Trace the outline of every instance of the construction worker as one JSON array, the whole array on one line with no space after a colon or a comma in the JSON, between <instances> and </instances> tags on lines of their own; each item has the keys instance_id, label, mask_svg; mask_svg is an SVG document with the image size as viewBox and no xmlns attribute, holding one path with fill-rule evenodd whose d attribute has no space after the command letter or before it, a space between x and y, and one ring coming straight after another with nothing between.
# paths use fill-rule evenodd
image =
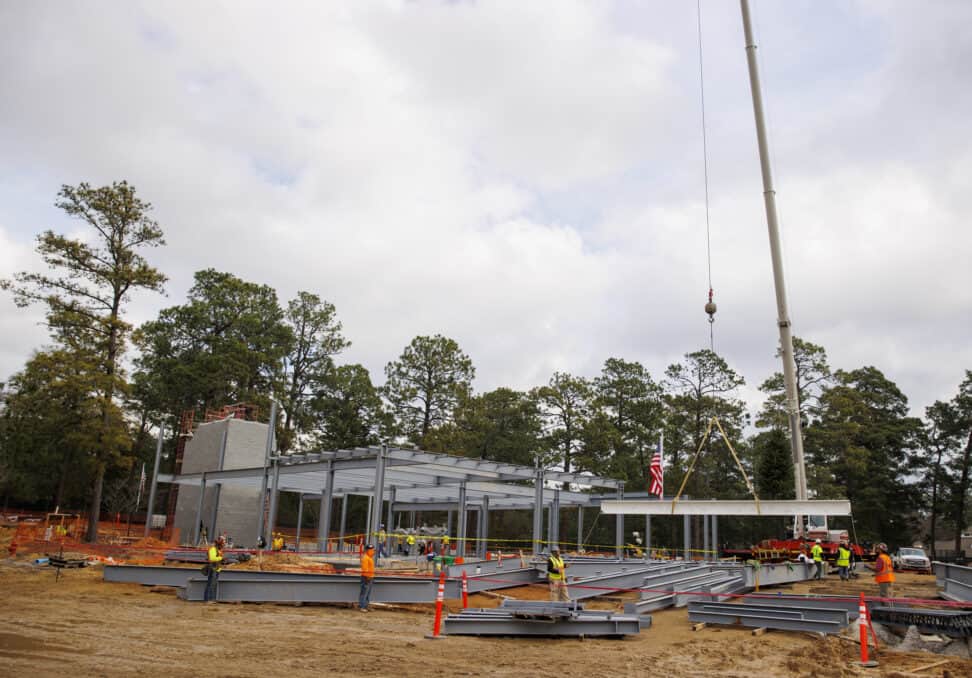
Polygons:
<instances>
[{"instance_id":1,"label":"construction worker","mask_svg":"<svg viewBox=\"0 0 972 678\"><path fill-rule=\"evenodd\" d=\"M207 566L207 583L204 595L204 601L209 602L215 602L217 598L218 577L223 559L224 538L220 535L208 549Z\"/></svg>"},{"instance_id":2,"label":"construction worker","mask_svg":"<svg viewBox=\"0 0 972 678\"><path fill-rule=\"evenodd\" d=\"M283 550L284 546L284 536L280 533L274 533L274 537L272 543L272 551L279 551Z\"/></svg>"},{"instance_id":3,"label":"construction worker","mask_svg":"<svg viewBox=\"0 0 972 678\"><path fill-rule=\"evenodd\" d=\"M450 539L447 534L442 537L442 555L448 555L450 551Z\"/></svg>"},{"instance_id":4,"label":"construction worker","mask_svg":"<svg viewBox=\"0 0 972 678\"><path fill-rule=\"evenodd\" d=\"M375 552L374 545L368 544L360 560L360 568L361 572L360 581L359 604L359 611L363 612L367 612L375 574L375 562L374 558Z\"/></svg>"},{"instance_id":5,"label":"construction worker","mask_svg":"<svg viewBox=\"0 0 972 678\"><path fill-rule=\"evenodd\" d=\"M875 580L879 586L879 596L883 599L893 598L893 584L895 580L892 561L887 552L887 544L881 543L876 546L878 555L874 565L871 569L875 572Z\"/></svg>"},{"instance_id":6,"label":"construction worker","mask_svg":"<svg viewBox=\"0 0 972 678\"><path fill-rule=\"evenodd\" d=\"M376 559L380 559L380 557L390 555L386 550L385 543L387 539L387 533L384 524L379 524L379 530L376 536L378 541L377 550L377 555Z\"/></svg>"},{"instance_id":7,"label":"construction worker","mask_svg":"<svg viewBox=\"0 0 972 678\"><path fill-rule=\"evenodd\" d=\"M415 546L416 542L415 536L409 533L406 538L405 555L410 555L413 547Z\"/></svg>"},{"instance_id":8,"label":"construction worker","mask_svg":"<svg viewBox=\"0 0 972 678\"><path fill-rule=\"evenodd\" d=\"M816 567L815 580L821 580L823 576L824 565L823 558L823 549L821 545L821 540L817 539L814 545L811 549L811 556Z\"/></svg>"},{"instance_id":9,"label":"construction worker","mask_svg":"<svg viewBox=\"0 0 972 678\"><path fill-rule=\"evenodd\" d=\"M550 589L550 601L558 601L569 602L570 600L567 587L565 569L569 566L560 556L559 548L553 547L547 562L548 581Z\"/></svg>"},{"instance_id":10,"label":"construction worker","mask_svg":"<svg viewBox=\"0 0 972 678\"><path fill-rule=\"evenodd\" d=\"M840 578L843 582L849 580L849 572L851 552L846 541L841 541L839 545L836 564L838 566Z\"/></svg>"}]
</instances>

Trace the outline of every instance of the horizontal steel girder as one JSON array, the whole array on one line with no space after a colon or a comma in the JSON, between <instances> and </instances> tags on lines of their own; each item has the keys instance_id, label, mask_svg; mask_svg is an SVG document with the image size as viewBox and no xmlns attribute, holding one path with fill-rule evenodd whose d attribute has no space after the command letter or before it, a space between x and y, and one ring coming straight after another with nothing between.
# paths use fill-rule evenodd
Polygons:
<instances>
[{"instance_id":1,"label":"horizontal steel girder","mask_svg":"<svg viewBox=\"0 0 972 678\"><path fill-rule=\"evenodd\" d=\"M770 613L734 614L730 612L713 612L701 610L692 610L690 606L688 616L690 622L701 622L728 625L740 625L751 628L765 628L798 631L805 631L827 633L838 633L844 628L838 621L821 621L809 619L795 619L783 614Z\"/></svg>"},{"instance_id":2,"label":"horizontal steel girder","mask_svg":"<svg viewBox=\"0 0 972 678\"><path fill-rule=\"evenodd\" d=\"M569 595L572 600L580 600L609 594L621 590L629 590L639 588L647 576L652 573L651 568L642 568L630 571L573 580L568 580Z\"/></svg>"},{"instance_id":3,"label":"horizontal steel girder","mask_svg":"<svg viewBox=\"0 0 972 678\"><path fill-rule=\"evenodd\" d=\"M185 587L187 581L191 578L200 576L201 572L199 567L192 568L176 567L152 566L105 565L103 571L103 581L111 583L133 583L150 586L162 586Z\"/></svg>"},{"instance_id":4,"label":"horizontal steel girder","mask_svg":"<svg viewBox=\"0 0 972 678\"><path fill-rule=\"evenodd\" d=\"M936 561L932 565L939 586L943 586L946 579L951 579L972 586L972 567L961 566L949 563L945 563Z\"/></svg>"},{"instance_id":5,"label":"horizontal steel girder","mask_svg":"<svg viewBox=\"0 0 972 678\"><path fill-rule=\"evenodd\" d=\"M761 605L747 602L739 603L719 603L698 601L690 604L688 609L724 614L751 614L755 615L770 614L786 618L819 621L832 621L837 622L843 626L847 626L850 620L847 610L840 608L810 608L801 610L793 608L781 608L768 605Z\"/></svg>"},{"instance_id":6,"label":"horizontal steel girder","mask_svg":"<svg viewBox=\"0 0 972 678\"><path fill-rule=\"evenodd\" d=\"M841 596L820 596L755 594L746 598L747 602L763 606L770 606L777 609L791 608L796 609L842 609L848 613L850 621L856 619L859 615L859 607L860 601L859 597ZM872 603L867 602L867 607L871 608Z\"/></svg>"},{"instance_id":7,"label":"horizontal steel girder","mask_svg":"<svg viewBox=\"0 0 972 678\"><path fill-rule=\"evenodd\" d=\"M743 575L747 587L753 588L776 585L808 580L814 577L815 567L812 563L779 563L777 564L762 564L758 566L744 566Z\"/></svg>"},{"instance_id":8,"label":"horizontal steel girder","mask_svg":"<svg viewBox=\"0 0 972 678\"><path fill-rule=\"evenodd\" d=\"M543 575L534 568L520 568L512 570L499 571L489 574L467 576L467 593L472 593L520 586L538 583L543 581Z\"/></svg>"},{"instance_id":9,"label":"horizontal steel girder","mask_svg":"<svg viewBox=\"0 0 972 678\"><path fill-rule=\"evenodd\" d=\"M966 584L965 582L949 578L944 580L944 584L943 588L939 593L940 597L956 602L972 602L972 585Z\"/></svg>"},{"instance_id":10,"label":"horizontal steel girder","mask_svg":"<svg viewBox=\"0 0 972 678\"><path fill-rule=\"evenodd\" d=\"M113 583L134 583L150 586L171 586L184 588L189 580L202 577L201 568L156 566L104 565L103 581ZM280 580L315 583L342 582L349 580L359 581L357 576L349 575L239 570L230 568L222 569L219 579L220 583L238 580ZM375 582L384 581L394 582L403 581L417 581L434 588L437 578L407 578L378 576ZM446 596L452 598L460 597L459 582L450 580L446 584Z\"/></svg>"},{"instance_id":11,"label":"horizontal steel girder","mask_svg":"<svg viewBox=\"0 0 972 678\"><path fill-rule=\"evenodd\" d=\"M850 502L846 500L809 500L805 501L787 500L760 501L758 506L753 500L681 500L677 502L660 502L656 500L606 500L601 502L601 512L607 514L646 515L704 515L727 516L787 516L810 515L850 515Z\"/></svg>"},{"instance_id":12,"label":"horizontal steel girder","mask_svg":"<svg viewBox=\"0 0 972 678\"><path fill-rule=\"evenodd\" d=\"M668 591L677 592L693 590L693 587L714 583L730 578L726 574L714 572L707 568L691 569L684 573L676 572L661 576L651 578L651 582L646 581L641 587L640 595L641 599L647 599L659 593L664 593Z\"/></svg>"},{"instance_id":13,"label":"horizontal steel girder","mask_svg":"<svg viewBox=\"0 0 972 678\"><path fill-rule=\"evenodd\" d=\"M611 636L632 635L640 632L641 622L637 616L586 612L579 612L567 618L529 619L515 617L512 612L499 609L487 611L467 610L458 615L450 615L444 619L443 632L447 635L491 635L514 636Z\"/></svg>"},{"instance_id":14,"label":"horizontal steel girder","mask_svg":"<svg viewBox=\"0 0 972 678\"><path fill-rule=\"evenodd\" d=\"M448 565L446 571L449 578L455 578L460 577L464 571L468 576L479 575L485 575L507 571L526 568L531 568L536 569L528 559L507 558L502 561L496 560L479 560L469 561L459 564L454 564Z\"/></svg>"},{"instance_id":15,"label":"horizontal steel girder","mask_svg":"<svg viewBox=\"0 0 972 678\"><path fill-rule=\"evenodd\" d=\"M360 589L360 577L338 575L316 575L322 579L318 581L262 577L243 579L228 578L224 580L221 574L218 585L217 601L301 603L357 603ZM375 577L370 602L395 603L434 603L438 582L433 579L419 579ZM189 580L179 595L187 600L200 601L204 599L206 579L201 577ZM451 593L455 598L456 589L454 581Z\"/></svg>"},{"instance_id":16,"label":"horizontal steel girder","mask_svg":"<svg viewBox=\"0 0 972 678\"><path fill-rule=\"evenodd\" d=\"M569 578L577 579L595 577L648 569L659 572L686 567L682 561L652 561L629 559L578 559L568 558L564 560L568 564L567 573ZM545 571L547 559L542 559L534 561L541 571Z\"/></svg>"}]
</instances>

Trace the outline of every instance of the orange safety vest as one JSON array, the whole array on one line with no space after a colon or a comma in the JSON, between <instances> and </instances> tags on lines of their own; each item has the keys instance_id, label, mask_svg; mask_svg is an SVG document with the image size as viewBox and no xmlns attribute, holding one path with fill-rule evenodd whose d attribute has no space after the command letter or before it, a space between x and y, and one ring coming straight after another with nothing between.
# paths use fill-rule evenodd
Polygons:
<instances>
[{"instance_id":1,"label":"orange safety vest","mask_svg":"<svg viewBox=\"0 0 972 678\"><path fill-rule=\"evenodd\" d=\"M877 583L893 583L895 579L892 562L889 556L884 553L878 554L875 579Z\"/></svg>"},{"instance_id":2,"label":"orange safety vest","mask_svg":"<svg viewBox=\"0 0 972 678\"><path fill-rule=\"evenodd\" d=\"M360 567L362 576L369 579L374 578L375 574L374 558L366 552L361 556Z\"/></svg>"}]
</instances>

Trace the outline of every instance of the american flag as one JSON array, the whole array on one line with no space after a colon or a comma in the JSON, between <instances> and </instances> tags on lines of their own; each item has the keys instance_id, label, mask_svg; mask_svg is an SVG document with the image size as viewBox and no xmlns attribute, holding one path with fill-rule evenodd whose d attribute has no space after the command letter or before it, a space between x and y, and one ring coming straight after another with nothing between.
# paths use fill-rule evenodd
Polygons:
<instances>
[{"instance_id":1,"label":"american flag","mask_svg":"<svg viewBox=\"0 0 972 678\"><path fill-rule=\"evenodd\" d=\"M650 485L649 492L658 495L660 499L663 497L663 476L662 443L660 439L657 448L650 465Z\"/></svg>"}]
</instances>

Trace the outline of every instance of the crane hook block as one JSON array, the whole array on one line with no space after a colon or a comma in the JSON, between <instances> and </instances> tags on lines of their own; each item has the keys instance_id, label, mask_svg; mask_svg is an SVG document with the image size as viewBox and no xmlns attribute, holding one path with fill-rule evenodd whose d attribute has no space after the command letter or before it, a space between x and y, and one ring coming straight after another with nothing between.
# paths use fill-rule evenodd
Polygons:
<instances>
[{"instance_id":1,"label":"crane hook block","mask_svg":"<svg viewBox=\"0 0 972 678\"><path fill-rule=\"evenodd\" d=\"M714 315L717 311L717 307L715 303L711 300L705 304L705 311L710 317L710 319L714 319Z\"/></svg>"}]
</instances>

